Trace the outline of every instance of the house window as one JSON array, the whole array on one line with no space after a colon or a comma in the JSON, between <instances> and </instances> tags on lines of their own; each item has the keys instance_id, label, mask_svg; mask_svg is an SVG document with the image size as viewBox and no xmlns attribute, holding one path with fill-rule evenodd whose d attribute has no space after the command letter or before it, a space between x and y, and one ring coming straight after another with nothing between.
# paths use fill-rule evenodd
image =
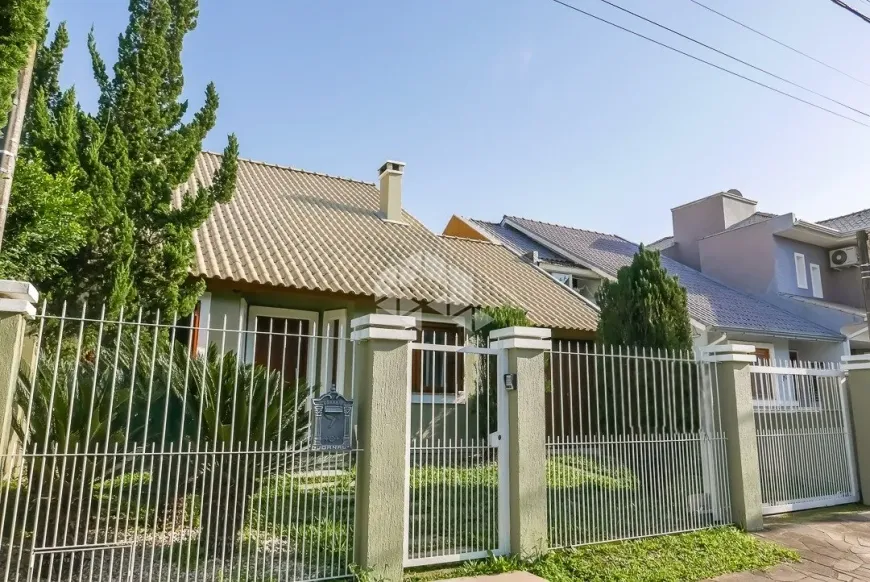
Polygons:
<instances>
[{"instance_id":1,"label":"house window","mask_svg":"<svg viewBox=\"0 0 870 582\"><path fill-rule=\"evenodd\" d=\"M795 375L790 378L792 385L792 396L791 400L796 401L797 405L805 407L811 407L819 405L819 378L815 376L801 376ZM813 369L820 368L819 362L800 362L798 352L794 350L789 350L789 357L791 366L795 368L807 367Z\"/></svg>"},{"instance_id":2,"label":"house window","mask_svg":"<svg viewBox=\"0 0 870 582\"><path fill-rule=\"evenodd\" d=\"M345 359L346 315L346 310L335 310L325 312L323 316L323 334L324 338L321 359L321 391L328 391L333 388L339 393L344 394Z\"/></svg>"},{"instance_id":3,"label":"house window","mask_svg":"<svg viewBox=\"0 0 870 582\"><path fill-rule=\"evenodd\" d=\"M810 271L812 284L812 288L813 296L817 298L823 298L823 294L821 274L821 270L819 265L810 263Z\"/></svg>"},{"instance_id":4,"label":"house window","mask_svg":"<svg viewBox=\"0 0 870 582\"><path fill-rule=\"evenodd\" d=\"M807 277L805 255L798 253L794 253L794 257L796 273L796 280L798 288L803 289L808 289L808 284Z\"/></svg>"},{"instance_id":5,"label":"house window","mask_svg":"<svg viewBox=\"0 0 870 582\"><path fill-rule=\"evenodd\" d=\"M289 384L306 383L310 388L316 384L315 373L316 333L318 313L312 312L254 306L250 308L248 315L248 329L246 345L247 360L263 366L274 372L283 375L283 381Z\"/></svg>"},{"instance_id":6,"label":"house window","mask_svg":"<svg viewBox=\"0 0 870 582\"><path fill-rule=\"evenodd\" d=\"M207 352L209 340L210 317L211 293L205 292L201 297L192 315L191 322L190 351L191 355L202 355Z\"/></svg>"},{"instance_id":7,"label":"house window","mask_svg":"<svg viewBox=\"0 0 870 582\"><path fill-rule=\"evenodd\" d=\"M774 375L753 373L751 376L751 387L753 399L757 401L766 401L768 402L776 400L776 380ZM763 348L757 347L755 351L756 365L771 366L771 350L768 348Z\"/></svg>"},{"instance_id":8,"label":"house window","mask_svg":"<svg viewBox=\"0 0 870 582\"><path fill-rule=\"evenodd\" d=\"M562 273L551 273L551 276L557 281L567 286L571 287L572 280L572 276L570 274Z\"/></svg>"},{"instance_id":9,"label":"house window","mask_svg":"<svg viewBox=\"0 0 870 582\"><path fill-rule=\"evenodd\" d=\"M412 391L417 394L446 395L456 395L462 392L464 377L464 355L457 352L414 349L412 361ZM417 342L422 344L460 346L465 345L465 334L463 329L454 325L423 322L418 330Z\"/></svg>"}]
</instances>

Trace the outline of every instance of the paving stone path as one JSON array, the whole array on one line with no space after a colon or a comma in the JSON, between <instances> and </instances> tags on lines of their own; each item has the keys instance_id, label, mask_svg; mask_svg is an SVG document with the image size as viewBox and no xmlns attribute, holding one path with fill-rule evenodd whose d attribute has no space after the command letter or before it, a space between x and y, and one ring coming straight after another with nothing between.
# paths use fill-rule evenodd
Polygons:
<instances>
[{"instance_id":1,"label":"paving stone path","mask_svg":"<svg viewBox=\"0 0 870 582\"><path fill-rule=\"evenodd\" d=\"M765 572L738 573L717 578L717 582L747 582L771 580L784 581L807 581L870 582L870 511L851 506L843 508L833 508L774 517L765 519L765 530L757 535L763 538L791 547L801 555L802 560L798 563L782 565Z\"/></svg>"}]
</instances>

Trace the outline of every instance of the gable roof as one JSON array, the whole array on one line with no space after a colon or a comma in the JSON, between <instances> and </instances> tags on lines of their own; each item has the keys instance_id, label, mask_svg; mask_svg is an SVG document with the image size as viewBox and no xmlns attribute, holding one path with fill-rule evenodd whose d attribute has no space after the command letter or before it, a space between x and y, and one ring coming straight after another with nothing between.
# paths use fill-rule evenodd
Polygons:
<instances>
[{"instance_id":1,"label":"gable roof","mask_svg":"<svg viewBox=\"0 0 870 582\"><path fill-rule=\"evenodd\" d=\"M498 241L508 247L517 254L524 254L532 252L537 252L540 260L544 262L569 265L575 262L554 252L550 248L531 239L512 229L503 228L499 223L495 223L474 219L468 219L466 220L489 235L497 237Z\"/></svg>"},{"instance_id":2,"label":"gable roof","mask_svg":"<svg viewBox=\"0 0 870 582\"><path fill-rule=\"evenodd\" d=\"M666 236L646 245L646 247L651 249L660 251L665 250L674 246L674 236Z\"/></svg>"},{"instance_id":3,"label":"gable roof","mask_svg":"<svg viewBox=\"0 0 870 582\"><path fill-rule=\"evenodd\" d=\"M299 289L477 307L511 304L524 308L535 325L591 331L597 328L597 310L583 299L501 245L493 243L451 239L434 234L409 213L403 212L404 223L388 222L379 217L379 190L374 184L240 159L236 192L231 202L217 205L202 226L195 232L196 258L191 270L195 276ZM183 196L196 191L197 183L209 186L222 157L218 154L204 152L198 156L192 176L175 192L174 203L179 205Z\"/></svg>"},{"instance_id":4,"label":"gable roof","mask_svg":"<svg viewBox=\"0 0 870 582\"><path fill-rule=\"evenodd\" d=\"M817 224L843 232L852 232L857 230L870 228L870 209L863 210L826 220L818 221Z\"/></svg>"},{"instance_id":5,"label":"gable roof","mask_svg":"<svg viewBox=\"0 0 870 582\"><path fill-rule=\"evenodd\" d=\"M787 337L823 339L835 341L844 339L840 334L799 317L758 298L730 288L674 260L661 256L662 264L670 274L676 276L687 291L690 317L705 325L725 330ZM515 217L505 216L499 230L495 231L496 236L508 230L535 237L580 260L586 267L599 269L614 278L620 268L630 265L639 246L617 236Z\"/></svg>"},{"instance_id":6,"label":"gable roof","mask_svg":"<svg viewBox=\"0 0 870 582\"><path fill-rule=\"evenodd\" d=\"M755 212L747 218L737 222L728 227L726 231L766 221L776 216L775 214L764 212ZM715 235L709 235L714 237Z\"/></svg>"}]
</instances>

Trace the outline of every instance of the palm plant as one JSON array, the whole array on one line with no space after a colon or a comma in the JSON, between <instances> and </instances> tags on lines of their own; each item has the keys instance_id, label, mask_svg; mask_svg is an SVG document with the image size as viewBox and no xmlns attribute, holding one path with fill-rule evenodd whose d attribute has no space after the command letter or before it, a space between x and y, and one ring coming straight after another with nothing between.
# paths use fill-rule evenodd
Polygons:
<instances>
[{"instance_id":1,"label":"palm plant","mask_svg":"<svg viewBox=\"0 0 870 582\"><path fill-rule=\"evenodd\" d=\"M15 398L20 413L13 417L13 429L28 454L22 481L36 489L18 496L38 505L41 525L49 527L51 514L62 515L58 508L68 508L100 518L100 510L92 512L91 507L107 497L102 477L131 474L135 484L114 492L115 497L126 495L127 514L143 502L154 509L153 518L176 524L178 505L188 503L186 492L198 493L202 531L215 543L236 540L246 509L247 499L272 465L269 459L307 443L309 386L302 382L284 382L281 375L255 364L244 363L232 352L224 354L213 345L203 355L192 355L187 347L171 340L166 330L137 335L122 330L97 348L58 346L43 346L39 364L34 373L22 366ZM91 525L77 519L61 528L61 536L78 536ZM36 515L32 506L26 513Z\"/></svg>"},{"instance_id":2,"label":"palm plant","mask_svg":"<svg viewBox=\"0 0 870 582\"><path fill-rule=\"evenodd\" d=\"M280 463L274 463L275 456L288 455L307 442L309 421L307 402L309 388L305 382L285 382L281 375L262 366L242 363L234 353L221 354L215 346L210 346L206 354L195 360L195 373L188 374L188 381L180 386L173 384L173 392L168 410L183 410L182 440L201 454L188 460L196 464L195 470L176 471L169 487L200 492L201 526L212 550L222 549L236 538L247 511L247 503L255 488Z\"/></svg>"}]
</instances>

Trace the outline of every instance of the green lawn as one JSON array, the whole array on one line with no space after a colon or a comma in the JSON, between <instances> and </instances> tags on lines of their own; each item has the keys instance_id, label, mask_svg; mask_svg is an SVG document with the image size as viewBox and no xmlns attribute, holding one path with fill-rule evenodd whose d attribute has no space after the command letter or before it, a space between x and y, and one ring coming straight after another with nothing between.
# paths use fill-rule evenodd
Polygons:
<instances>
[{"instance_id":1,"label":"green lawn","mask_svg":"<svg viewBox=\"0 0 870 582\"><path fill-rule=\"evenodd\" d=\"M564 546L649 533L687 529L685 495L690 492L660 483L644 483L628 467L602 462L588 455L560 455L549 458L547 469L550 546ZM305 475L286 473L260 479L249 496L245 522L241 527L241 542L266 549L280 539L315 563L335 564L340 572L347 564L348 550L353 544L356 474L352 469ZM477 465L449 467L422 464L411 467L411 552L416 558L444 551L487 551L497 546L498 466L491 461L477 460ZM93 484L93 500L98 506L95 519L103 523L103 528L126 527L140 531L168 531L184 525L199 526L200 498L189 492L183 503L173 505L172 515L162 516L150 501L149 489L153 486L151 473L129 473ZM650 489L675 491L674 497L648 495ZM657 515L655 523L637 524L640 515ZM199 545L195 538L185 542L185 555Z\"/></svg>"},{"instance_id":2,"label":"green lawn","mask_svg":"<svg viewBox=\"0 0 870 582\"><path fill-rule=\"evenodd\" d=\"M783 562L798 561L798 556L794 551L770 542L761 540L732 527L722 527L689 533L583 547L572 550L557 551L533 560L523 560L515 558L500 558L468 563L458 568L430 573L412 573L406 576L406 580L415 582L464 576L487 575L519 570L524 570L554 582L584 581L595 582L689 582L702 580L728 573L769 568Z\"/></svg>"}]
</instances>

